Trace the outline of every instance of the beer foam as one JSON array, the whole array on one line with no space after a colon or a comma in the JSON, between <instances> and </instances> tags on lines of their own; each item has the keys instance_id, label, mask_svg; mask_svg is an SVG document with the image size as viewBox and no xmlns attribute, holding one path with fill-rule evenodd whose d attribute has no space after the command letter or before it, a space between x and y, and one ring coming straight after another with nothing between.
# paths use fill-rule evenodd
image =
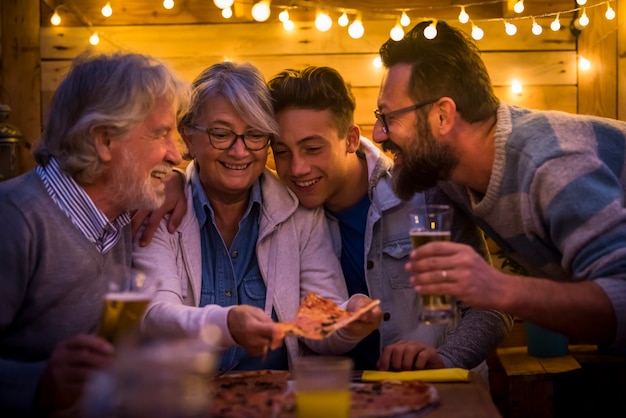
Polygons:
<instances>
[{"instance_id":1,"label":"beer foam","mask_svg":"<svg viewBox=\"0 0 626 418\"><path fill-rule=\"evenodd\" d=\"M116 292L112 293L107 293L104 300L127 301L143 301L150 300L150 295L145 293L133 292Z\"/></svg>"}]
</instances>

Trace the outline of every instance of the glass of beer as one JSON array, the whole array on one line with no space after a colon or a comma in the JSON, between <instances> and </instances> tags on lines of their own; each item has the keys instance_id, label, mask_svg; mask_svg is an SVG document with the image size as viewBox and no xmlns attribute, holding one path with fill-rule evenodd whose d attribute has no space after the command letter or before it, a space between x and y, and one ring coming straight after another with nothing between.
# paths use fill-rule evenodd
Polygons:
<instances>
[{"instance_id":1,"label":"glass of beer","mask_svg":"<svg viewBox=\"0 0 626 418\"><path fill-rule=\"evenodd\" d=\"M415 208L414 212L410 214L410 236L413 248L415 248L433 241L450 241L452 220L453 216L453 209L447 205L426 205ZM455 316L455 303L452 296L448 295L425 295L420 295L421 303L421 307L419 320L424 323L428 324L435 323L444 323L452 321ZM445 269L441 274L445 274Z\"/></svg>"},{"instance_id":2,"label":"glass of beer","mask_svg":"<svg viewBox=\"0 0 626 418\"><path fill-rule=\"evenodd\" d=\"M138 332L140 323L154 292L154 287L145 285L145 275L129 268L120 268L119 273L109 282L109 290L105 297L98 330L98 335L115 345L119 345L122 341L136 336Z\"/></svg>"}]
</instances>

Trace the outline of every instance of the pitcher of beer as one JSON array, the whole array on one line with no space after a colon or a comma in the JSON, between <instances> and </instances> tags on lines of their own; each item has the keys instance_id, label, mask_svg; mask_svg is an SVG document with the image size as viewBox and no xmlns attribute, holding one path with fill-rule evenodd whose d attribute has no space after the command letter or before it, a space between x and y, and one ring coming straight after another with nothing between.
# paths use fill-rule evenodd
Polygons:
<instances>
[{"instance_id":1,"label":"pitcher of beer","mask_svg":"<svg viewBox=\"0 0 626 418\"><path fill-rule=\"evenodd\" d=\"M115 345L119 345L122 341L133 337L138 333L141 320L156 290L153 286L146 286L144 274L135 270L126 268L120 269L120 273L110 280L108 292L105 296L97 334Z\"/></svg>"}]
</instances>

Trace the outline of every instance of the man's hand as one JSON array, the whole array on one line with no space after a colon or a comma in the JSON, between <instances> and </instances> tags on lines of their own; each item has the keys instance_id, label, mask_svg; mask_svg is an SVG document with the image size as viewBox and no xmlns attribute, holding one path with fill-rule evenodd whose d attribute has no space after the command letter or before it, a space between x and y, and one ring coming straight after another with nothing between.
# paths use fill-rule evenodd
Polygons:
<instances>
[{"instance_id":1,"label":"man's hand","mask_svg":"<svg viewBox=\"0 0 626 418\"><path fill-rule=\"evenodd\" d=\"M404 341L402 340L384 347L383 352L377 364L379 370L403 371L427 369L445 368L445 364L439 356L434 347L423 344L416 341Z\"/></svg>"},{"instance_id":2,"label":"man's hand","mask_svg":"<svg viewBox=\"0 0 626 418\"><path fill-rule=\"evenodd\" d=\"M60 343L55 347L40 381L37 398L37 408L41 411L49 412L68 408L75 404L81 398L85 384L93 372L104 368L110 365L113 359L114 347L103 339L95 336L82 334Z\"/></svg>"},{"instance_id":3,"label":"man's hand","mask_svg":"<svg viewBox=\"0 0 626 418\"><path fill-rule=\"evenodd\" d=\"M382 319L383 312L380 306L376 306L365 313L356 320L352 322L345 327L346 332L350 335L355 336L365 337L378 328ZM372 302L372 299L364 295L357 294L351 297L350 301L348 302L347 311L354 312L367 305Z\"/></svg>"},{"instance_id":4,"label":"man's hand","mask_svg":"<svg viewBox=\"0 0 626 418\"><path fill-rule=\"evenodd\" d=\"M260 356L265 355L270 347L274 348L280 346L280 341L274 341L274 322L267 316L263 310L249 305L239 305L229 311L227 321L229 330L236 343L244 347L252 356Z\"/></svg>"},{"instance_id":5,"label":"man's hand","mask_svg":"<svg viewBox=\"0 0 626 418\"><path fill-rule=\"evenodd\" d=\"M180 225L187 210L187 202L184 187L185 177L179 172L174 170L164 179L165 187L165 201L160 207L152 211L146 209L142 209L135 212L132 218L132 234L134 239L142 226L144 227L139 238L139 243L141 247L147 246L151 241L162 219L169 214L169 218L167 228L170 233L174 233Z\"/></svg>"}]
</instances>

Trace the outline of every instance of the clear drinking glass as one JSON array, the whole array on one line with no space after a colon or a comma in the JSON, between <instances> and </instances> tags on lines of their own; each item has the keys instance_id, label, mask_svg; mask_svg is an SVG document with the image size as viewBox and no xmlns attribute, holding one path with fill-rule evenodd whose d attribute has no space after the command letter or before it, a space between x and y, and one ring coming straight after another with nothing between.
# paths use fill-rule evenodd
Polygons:
<instances>
[{"instance_id":1,"label":"clear drinking glass","mask_svg":"<svg viewBox=\"0 0 626 418\"><path fill-rule=\"evenodd\" d=\"M317 356L302 357L294 363L294 369L296 400L296 412L297 418L318 418L322 417L343 418L348 418L350 408L351 396L349 385L352 377L353 363L351 359L347 357Z\"/></svg>"},{"instance_id":2,"label":"clear drinking glass","mask_svg":"<svg viewBox=\"0 0 626 418\"><path fill-rule=\"evenodd\" d=\"M135 337L139 330L140 322L158 286L146 285L144 274L125 266L120 266L115 275L110 279L109 288L104 300L98 330L98 335L112 343L118 345L127 339Z\"/></svg>"},{"instance_id":3,"label":"clear drinking glass","mask_svg":"<svg viewBox=\"0 0 626 418\"><path fill-rule=\"evenodd\" d=\"M435 241L450 241L452 220L453 216L453 208L447 205L427 205L414 208L414 212L410 214L410 235L413 248ZM455 304L452 296L448 295L427 295L423 294L420 296L421 302L421 307L419 320L427 324L434 323L442 323L451 322L454 318L456 313ZM446 274L444 269L441 274Z\"/></svg>"},{"instance_id":4,"label":"clear drinking glass","mask_svg":"<svg viewBox=\"0 0 626 418\"><path fill-rule=\"evenodd\" d=\"M217 355L214 348L197 338L167 338L123 345L117 352L115 360L111 368L96 374L88 381L81 404L81 418L209 418L211 410L211 379L215 370Z\"/></svg>"}]
</instances>

